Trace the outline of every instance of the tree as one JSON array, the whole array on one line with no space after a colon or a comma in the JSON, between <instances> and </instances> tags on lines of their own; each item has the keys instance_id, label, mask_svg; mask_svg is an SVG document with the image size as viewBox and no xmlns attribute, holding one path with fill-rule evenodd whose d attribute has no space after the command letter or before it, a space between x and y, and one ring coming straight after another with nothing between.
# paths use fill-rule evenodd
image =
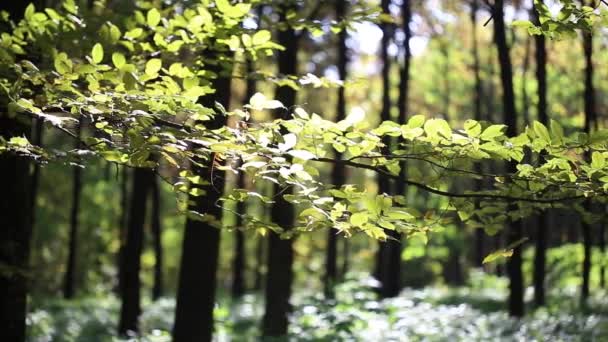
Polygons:
<instances>
[{"instance_id":1,"label":"tree","mask_svg":"<svg viewBox=\"0 0 608 342\"><path fill-rule=\"evenodd\" d=\"M291 239L285 239L277 233L270 233L268 247L268 263L265 293L266 300L262 326L262 336L267 337L277 337L286 335L288 330L288 314L290 310L290 304L291 288L293 280L293 248ZM278 53L278 72L282 75L297 75L298 38L292 26L278 32L278 43L286 48ZM277 198L271 209L271 221L287 230L293 226L295 217L292 205L282 196ZM282 103L284 107L289 108L295 105L296 97L296 90L284 84L276 89L276 99ZM288 4L283 4L278 7L281 22L286 22L288 11L298 9ZM279 109L283 113L277 114L278 118L289 119L289 111ZM274 192L288 194L292 191L288 188L280 189L275 185Z\"/></svg>"},{"instance_id":2,"label":"tree","mask_svg":"<svg viewBox=\"0 0 608 342\"><path fill-rule=\"evenodd\" d=\"M121 282L122 287L121 292L121 305L120 320L118 330L121 335L126 336L129 331L138 332L138 321L141 311L141 283L140 279L141 259L141 255L143 248L145 218L147 201L154 175L151 170L143 168L137 168L133 171L132 194L130 203L129 216L129 220L122 269L123 280Z\"/></svg>"},{"instance_id":3,"label":"tree","mask_svg":"<svg viewBox=\"0 0 608 342\"><path fill-rule=\"evenodd\" d=\"M152 299L157 300L163 295L164 291L163 262L162 229L161 220L161 194L157 178L156 176L151 178L150 190L151 192L151 230L153 241L153 246L155 258L152 294Z\"/></svg>"},{"instance_id":4,"label":"tree","mask_svg":"<svg viewBox=\"0 0 608 342\"><path fill-rule=\"evenodd\" d=\"M337 240L338 236L335 230L329 229L327 233L327 247L325 263L324 289L326 298L334 298L334 286L337 280ZM338 38L337 47L338 51L337 62L338 72L340 80L347 80L347 68L348 60L346 43L347 31L345 27L338 33ZM335 121L340 121L346 119L346 110L345 91L344 87L339 87L337 91L336 117ZM331 181L337 188L346 182L345 166L341 164L335 164L332 170ZM340 21L344 20L347 10L347 2L344 0L337 0L335 3L335 12L336 20ZM338 152L335 157L337 159L342 159L342 154ZM348 242L344 241L345 247ZM347 271L343 270L344 274Z\"/></svg>"},{"instance_id":5,"label":"tree","mask_svg":"<svg viewBox=\"0 0 608 342\"><path fill-rule=\"evenodd\" d=\"M511 136L515 136L517 132L517 117L515 105L515 100L513 84L513 75L512 66L510 58L510 49L507 43L505 31L503 0L496 0L492 7L492 15L494 22L494 41L496 45L499 59L501 80L503 91L503 121L507 128L507 133ZM522 268L522 260L521 247L519 246L513 249L513 255L507 260L507 271L509 278L509 298L508 302L509 314L512 316L521 317L524 313L523 292L524 290ZM523 237L523 229L521 221L514 218L509 227L508 234L508 245L519 243ZM506 165L509 173L516 172L516 162L510 162ZM514 205L510 207L513 209Z\"/></svg>"},{"instance_id":6,"label":"tree","mask_svg":"<svg viewBox=\"0 0 608 342\"><path fill-rule=\"evenodd\" d=\"M533 279L534 287L534 302L537 307L545 305L545 285L546 263L547 235L547 213L541 212L538 216L536 224L536 238ZM547 74L546 70L547 58L545 37L541 35L534 36L535 44L536 73L538 98L537 109L537 120L548 127L549 123L547 112ZM534 25L540 25L539 13L533 8L532 13ZM544 158L543 153L538 158ZM543 5L542 0L538 4Z\"/></svg>"},{"instance_id":7,"label":"tree","mask_svg":"<svg viewBox=\"0 0 608 342\"><path fill-rule=\"evenodd\" d=\"M190 194L194 194L190 200L189 211L200 213L205 213L203 217L192 216L187 219L183 240L182 254L181 258L173 335L173 340L177 342L184 341L211 341L214 327L213 311L215 304L216 276L218 265L220 239L219 222L221 222L222 210L218 202L223 193L225 182L224 173L215 166L219 163L219 155L214 154L206 160L198 159L192 168L192 173L207 181L202 184L191 183ZM231 79L216 67L215 72L222 75L213 81L213 87L216 91L214 96L206 96L201 99L201 104L208 108L214 108L216 101L226 108L230 105L231 85ZM226 116L217 115L211 124L207 124L209 129L220 129L226 125ZM208 51L207 59L218 58Z\"/></svg>"},{"instance_id":8,"label":"tree","mask_svg":"<svg viewBox=\"0 0 608 342\"><path fill-rule=\"evenodd\" d=\"M75 165L73 168L72 206L70 216L70 224L69 241L67 265L64 282L64 297L67 299L71 299L75 296L76 284L77 260L78 246L79 217L80 211L80 200L82 189L82 170L80 165ZM79 122L79 126L77 129L78 141L75 147L80 148L79 140L80 140L82 132L82 122Z\"/></svg>"},{"instance_id":9,"label":"tree","mask_svg":"<svg viewBox=\"0 0 608 342\"><path fill-rule=\"evenodd\" d=\"M473 0L471 4L470 14L472 37L473 72L475 81L473 95L474 119L480 122L483 118L482 113L483 84L481 78L481 72L479 51L477 33L477 16L479 9L479 4L478 0ZM475 266L480 267L483 265L484 253L485 252L484 247L485 233L480 227L475 230L475 247L474 262ZM474 185L475 189L482 189L482 180L475 180ZM480 163L476 163L476 171L480 173L483 171ZM476 206L480 205L477 201Z\"/></svg>"},{"instance_id":10,"label":"tree","mask_svg":"<svg viewBox=\"0 0 608 342\"><path fill-rule=\"evenodd\" d=\"M381 286L379 293L381 297L387 298L396 296L400 290L400 284L401 236L396 230L387 230L387 241L379 241L377 256L375 274L380 282ZM391 107L390 90L390 71L391 67L389 53L388 51L393 29L391 24L385 22L381 22L380 27L383 33L380 48L382 67L381 75L382 77L382 104L380 116L381 121L390 121L391 117L390 112ZM381 194L391 194L392 192L390 179L379 175L378 178L378 192ZM390 0L382 0L381 7L383 13L389 14ZM383 138L384 149L387 153L391 144L391 138L387 136Z\"/></svg>"},{"instance_id":11,"label":"tree","mask_svg":"<svg viewBox=\"0 0 608 342\"><path fill-rule=\"evenodd\" d=\"M585 114L584 131L588 134L597 129L597 124L596 105L594 83L593 79L594 75L593 54L593 34L590 32L583 32L583 46L585 62L585 73L584 102L584 110ZM584 253L584 258L582 268L581 303L585 305L589 296L590 288L589 282L591 266L591 259L592 239L591 234L592 226L586 219L582 219L582 230ZM589 200L585 202L585 208L588 212L592 210L592 204ZM590 159L589 151L586 158Z\"/></svg>"},{"instance_id":12,"label":"tree","mask_svg":"<svg viewBox=\"0 0 608 342\"><path fill-rule=\"evenodd\" d=\"M0 272L0 286L2 290L0 296L0 320L3 326L0 336L7 341L25 341L25 323L27 308L27 301L29 250L32 232L30 219L32 211L30 193L23 190L30 189L32 181L30 173L30 160L23 156L1 153L0 158L0 186L4 194L0 200L0 215L3 219L3 227L0 231L0 262L3 266ZM6 101L0 101L0 137L7 139L11 137L27 137L30 133L30 118L10 118ZM13 21L17 21L21 19L28 4L24 2L12 2L0 3L0 10L7 11ZM0 27L3 31L8 23L0 23Z\"/></svg>"}]
</instances>

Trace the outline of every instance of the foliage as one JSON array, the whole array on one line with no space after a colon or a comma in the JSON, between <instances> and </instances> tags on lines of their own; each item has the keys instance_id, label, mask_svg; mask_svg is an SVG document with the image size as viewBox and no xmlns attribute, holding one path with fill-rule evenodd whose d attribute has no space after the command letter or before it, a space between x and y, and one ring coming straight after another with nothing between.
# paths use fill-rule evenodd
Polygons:
<instances>
[{"instance_id":1,"label":"foliage","mask_svg":"<svg viewBox=\"0 0 608 342\"><path fill-rule=\"evenodd\" d=\"M303 341L326 340L373 340L381 337L385 339L406 339L416 341L463 341L483 339L518 340L603 340L607 335L605 316L562 310L541 310L520 321L510 318L491 303L502 301L505 294L505 287L496 288L491 285L497 280L478 280L477 284L485 284L491 286L467 290L448 290L444 288L428 288L424 290L404 290L401 297L382 301L377 300L368 280L356 277L338 286L336 301L327 301L308 295L296 298L290 337ZM29 341L42 341L50 339L61 341L96 340L110 340L114 334L111 320L119 305L114 298L83 300L78 303L57 302L44 304L30 314L28 320L30 335ZM257 320L261 312L261 303L254 296L246 296L243 301L230 305L228 300L221 300L216 312L218 337L249 338L257 334ZM156 302L146 304L142 319L142 341L168 341L174 300L162 299ZM592 300L604 308L606 303L598 297ZM576 300L566 295L561 294L561 300ZM451 302L457 295L459 302Z\"/></svg>"}]
</instances>

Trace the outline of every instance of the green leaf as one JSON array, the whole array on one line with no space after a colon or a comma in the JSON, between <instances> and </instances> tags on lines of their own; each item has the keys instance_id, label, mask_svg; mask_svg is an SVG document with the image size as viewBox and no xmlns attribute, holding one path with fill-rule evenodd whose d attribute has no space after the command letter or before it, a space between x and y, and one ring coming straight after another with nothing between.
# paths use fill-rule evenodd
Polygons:
<instances>
[{"instance_id":1,"label":"green leaf","mask_svg":"<svg viewBox=\"0 0 608 342\"><path fill-rule=\"evenodd\" d=\"M271 35L270 31L266 30L260 30L253 35L252 40L253 45L261 45L271 40Z\"/></svg>"},{"instance_id":2,"label":"green leaf","mask_svg":"<svg viewBox=\"0 0 608 342\"><path fill-rule=\"evenodd\" d=\"M104 50L102 45L98 43L94 45L94 46L91 53L93 63L95 64L99 64L103 59L104 55Z\"/></svg>"},{"instance_id":3,"label":"green leaf","mask_svg":"<svg viewBox=\"0 0 608 342\"><path fill-rule=\"evenodd\" d=\"M449 139L452 137L452 131L449 125L446 120L442 119L429 119L424 125L424 129L428 136L432 138L441 136L441 137Z\"/></svg>"},{"instance_id":4,"label":"green leaf","mask_svg":"<svg viewBox=\"0 0 608 342\"><path fill-rule=\"evenodd\" d=\"M480 137L480 139L485 140L495 140L496 138L504 135L503 131L507 128L506 127L505 125L491 125L484 130Z\"/></svg>"},{"instance_id":5,"label":"green leaf","mask_svg":"<svg viewBox=\"0 0 608 342\"><path fill-rule=\"evenodd\" d=\"M475 120L466 120L464 124L465 132L471 137L477 137L480 135L481 131L481 126L479 122Z\"/></svg>"},{"instance_id":6,"label":"green leaf","mask_svg":"<svg viewBox=\"0 0 608 342\"><path fill-rule=\"evenodd\" d=\"M280 101L267 99L264 94L258 92L251 97L248 107L255 110L274 109L280 108L284 107Z\"/></svg>"},{"instance_id":7,"label":"green leaf","mask_svg":"<svg viewBox=\"0 0 608 342\"><path fill-rule=\"evenodd\" d=\"M548 130L546 126L541 123L537 121L533 121L533 129L538 138L539 138L544 142L547 144L551 144L551 138Z\"/></svg>"},{"instance_id":8,"label":"green leaf","mask_svg":"<svg viewBox=\"0 0 608 342\"><path fill-rule=\"evenodd\" d=\"M304 160L309 160L317 158L315 157L317 156L308 151L304 150L292 150L288 152L288 154L296 158L298 158Z\"/></svg>"},{"instance_id":9,"label":"green leaf","mask_svg":"<svg viewBox=\"0 0 608 342\"><path fill-rule=\"evenodd\" d=\"M162 61L157 58L153 58L155 59L151 59L146 63L145 72L146 74L150 76L156 76L160 70L162 66Z\"/></svg>"},{"instance_id":10,"label":"green leaf","mask_svg":"<svg viewBox=\"0 0 608 342\"><path fill-rule=\"evenodd\" d=\"M482 263L485 264L493 262L499 259L502 259L510 257L513 255L513 249L503 249L494 252L488 255L483 259Z\"/></svg>"},{"instance_id":11,"label":"green leaf","mask_svg":"<svg viewBox=\"0 0 608 342\"><path fill-rule=\"evenodd\" d=\"M558 144L562 144L564 141L564 131L562 127L557 121L553 120L551 120L550 125L553 141Z\"/></svg>"},{"instance_id":12,"label":"green leaf","mask_svg":"<svg viewBox=\"0 0 608 342\"><path fill-rule=\"evenodd\" d=\"M124 55L122 53L116 52L112 54L112 61L115 67L118 69L122 68L126 63L126 59Z\"/></svg>"},{"instance_id":13,"label":"green leaf","mask_svg":"<svg viewBox=\"0 0 608 342\"><path fill-rule=\"evenodd\" d=\"M411 128L413 129L414 128L422 127L425 121L425 116L423 115L413 115L408 121L407 125Z\"/></svg>"},{"instance_id":14,"label":"green leaf","mask_svg":"<svg viewBox=\"0 0 608 342\"><path fill-rule=\"evenodd\" d=\"M367 212L359 212L351 215L349 222L354 226L360 227L364 224L368 222L369 218Z\"/></svg>"},{"instance_id":15,"label":"green leaf","mask_svg":"<svg viewBox=\"0 0 608 342\"><path fill-rule=\"evenodd\" d=\"M150 27L156 27L159 23L161 19L161 15L159 11L155 8L153 8L149 10L147 14L147 22Z\"/></svg>"},{"instance_id":16,"label":"green leaf","mask_svg":"<svg viewBox=\"0 0 608 342\"><path fill-rule=\"evenodd\" d=\"M605 156L600 152L596 151L592 153L591 167L595 169L601 169L605 167L606 163Z\"/></svg>"},{"instance_id":17,"label":"green leaf","mask_svg":"<svg viewBox=\"0 0 608 342\"><path fill-rule=\"evenodd\" d=\"M245 16L249 11L251 7L251 4L246 4L240 3L232 6L228 0L216 0L216 5L219 11L223 14L229 17L235 18L239 18Z\"/></svg>"}]
</instances>

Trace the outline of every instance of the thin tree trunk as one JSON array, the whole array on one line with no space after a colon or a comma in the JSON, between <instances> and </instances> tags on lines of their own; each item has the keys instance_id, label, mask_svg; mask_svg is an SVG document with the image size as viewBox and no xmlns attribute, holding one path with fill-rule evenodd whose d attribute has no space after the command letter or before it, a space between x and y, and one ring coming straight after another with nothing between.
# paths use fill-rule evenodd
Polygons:
<instances>
[{"instance_id":1,"label":"thin tree trunk","mask_svg":"<svg viewBox=\"0 0 608 342\"><path fill-rule=\"evenodd\" d=\"M162 237L161 214L161 195L158 180L153 174L151 181L151 200L152 204L151 213L151 226L155 259L154 270L154 278L152 292L152 299L156 300L163 296L164 290L163 281L164 283L163 270L163 254Z\"/></svg>"},{"instance_id":2,"label":"thin tree trunk","mask_svg":"<svg viewBox=\"0 0 608 342\"><path fill-rule=\"evenodd\" d=\"M478 42L477 31L477 13L479 9L479 5L478 0L473 0L471 3L471 12L470 16L472 29L472 39L473 69L475 82L474 89L474 96L473 100L474 106L474 119L478 121L482 121L481 99L482 101L482 84L480 70L480 62ZM478 267L482 267L485 253L484 247L485 233L482 228L477 228L475 231L475 244L474 265ZM477 192L482 189L482 180L474 180L474 187ZM475 163L475 171L479 173L483 172L481 163ZM479 207L479 201L476 201L475 206Z\"/></svg>"},{"instance_id":3,"label":"thin tree trunk","mask_svg":"<svg viewBox=\"0 0 608 342\"><path fill-rule=\"evenodd\" d=\"M138 332L138 321L141 310L141 282L140 278L141 260L141 256L143 245L147 198L150 190L151 179L154 175L151 170L140 168L135 168L133 172L133 176L131 204L129 212L129 220L127 232L127 236L123 258L122 272L123 278L122 283L123 287L121 293L121 306L120 319L118 331L120 335L126 336L129 331Z\"/></svg>"},{"instance_id":4,"label":"thin tree trunk","mask_svg":"<svg viewBox=\"0 0 608 342\"><path fill-rule=\"evenodd\" d=\"M0 216L3 220L0 232L0 262L3 266L3 270L0 274L0 320L2 328L0 332L0 341L25 341L28 284L29 260L31 237L31 225L32 201L29 197L32 179L30 173L30 160L12 154L2 153L0 157L0 187L3 195L0 199ZM28 136L31 131L30 124L25 123L17 118L8 118L6 107L0 107L0 136L9 139L16 136ZM21 18L28 3L20 1L1 1L0 9L8 12L12 19L17 20ZM8 28L0 22L0 30L8 33Z\"/></svg>"},{"instance_id":5,"label":"thin tree trunk","mask_svg":"<svg viewBox=\"0 0 608 342\"><path fill-rule=\"evenodd\" d=\"M503 91L503 121L507 128L507 136L515 136L517 132L517 117L515 105L515 99L513 83L513 72L510 57L510 50L506 40L504 16L503 0L496 0L493 6L494 35L494 39L497 49L500 67L501 80ZM511 316L520 317L524 315L524 309L523 292L524 290L522 268L522 248L519 246L514 249L513 255L507 260L507 271L509 278L509 294L508 303L509 313ZM508 230L508 244L518 241L523 237L523 229L521 221L515 221L510 223ZM509 174L516 171L516 163L510 162L507 166Z\"/></svg>"},{"instance_id":6,"label":"thin tree trunk","mask_svg":"<svg viewBox=\"0 0 608 342\"><path fill-rule=\"evenodd\" d=\"M400 266L394 262L397 255L397 250L401 248L394 245L400 245L400 234L394 231L386 231L389 240L383 242L379 242L379 246L376 258L376 267L374 274L381 284L379 295L384 298L395 296L399 292ZM381 23L380 27L383 33L380 49L381 59L383 64L382 71L382 107L380 115L381 122L390 120L391 99L390 98L390 73L391 65L388 50L390 41L392 37L392 27L386 23ZM378 190L379 194L388 193L392 193L390 180L386 177L378 177ZM390 0L381 0L381 6L383 13L389 13ZM383 137L384 150L387 151L391 143L390 137Z\"/></svg>"},{"instance_id":7,"label":"thin tree trunk","mask_svg":"<svg viewBox=\"0 0 608 342\"><path fill-rule=\"evenodd\" d=\"M337 281L337 232L333 229L328 229L327 236L327 248L325 264L326 264L324 283L324 290L326 298L334 298L334 286ZM347 34L346 28L338 33L338 57L337 64L340 80L346 80L347 76L347 63L348 63L346 42ZM343 164L337 162L332 169L332 183L337 188L341 187L345 182L346 177L345 172L345 168ZM338 87L338 96L336 110L336 122L343 120L346 116L346 112L345 91L344 87ZM347 5L346 0L337 0L335 6L335 14L337 22L344 19L347 9ZM336 152L336 159L342 159L342 154Z\"/></svg>"},{"instance_id":8,"label":"thin tree trunk","mask_svg":"<svg viewBox=\"0 0 608 342\"><path fill-rule=\"evenodd\" d=\"M233 299L237 299L243 296L245 292L245 275L245 239L243 229L244 222L241 215L244 215L246 211L245 202L238 202L236 210L237 214L237 218L235 234L235 246L232 272L232 284L231 291ZM237 187L241 189L245 188L245 182L244 173L240 171L237 182Z\"/></svg>"},{"instance_id":9,"label":"thin tree trunk","mask_svg":"<svg viewBox=\"0 0 608 342\"><path fill-rule=\"evenodd\" d=\"M79 166L73 166L72 207L70 217L70 226L67 264L64 282L64 298L69 299L74 298L76 286L77 258L78 252L78 238L79 224L80 200L82 189L82 168ZM81 138L83 121L81 119L77 131L78 140ZM79 140L76 144L76 148L80 147Z\"/></svg>"},{"instance_id":10,"label":"thin tree trunk","mask_svg":"<svg viewBox=\"0 0 608 342\"><path fill-rule=\"evenodd\" d=\"M122 211L119 218L119 225L118 229L119 237L119 248L117 256L118 280L116 291L119 296L121 295L124 288L124 260L127 236L128 214L129 207L128 198L129 196L128 189L129 174L127 166L121 166L120 169L121 173L120 180L120 207Z\"/></svg>"},{"instance_id":11,"label":"thin tree trunk","mask_svg":"<svg viewBox=\"0 0 608 342\"><path fill-rule=\"evenodd\" d=\"M584 104L585 114L585 132L590 133L597 128L596 103L593 76L594 78L593 51L593 35L588 31L583 34L583 45L586 65L585 70ZM581 303L585 305L589 296L590 290L589 282L591 266L591 247L592 249L591 233L592 227L588 222L582 221L582 231L584 251L584 257L582 269ZM590 212L592 208L590 200L586 200L585 209Z\"/></svg>"},{"instance_id":12,"label":"thin tree trunk","mask_svg":"<svg viewBox=\"0 0 608 342\"><path fill-rule=\"evenodd\" d=\"M545 306L545 282L546 264L547 234L547 212L541 212L538 217L536 224L536 241L534 261L534 272L533 276L534 288L534 302L536 307ZM545 37L542 35L535 35L535 42L536 74L538 94L537 115L537 120L547 126L548 125L547 104L547 81L546 66L547 62ZM535 24L540 25L539 13L533 9L532 13ZM544 158L544 153L538 156Z\"/></svg>"},{"instance_id":13,"label":"thin tree trunk","mask_svg":"<svg viewBox=\"0 0 608 342\"><path fill-rule=\"evenodd\" d=\"M37 195L39 190L40 170L41 169L39 164L35 162L33 169L31 181L30 191L30 195L31 219L30 218L31 231L34 232L34 228L36 223L36 203ZM44 126L44 120L40 119L35 119L35 129L32 135L33 135L32 144L38 146L42 146L43 142Z\"/></svg>"},{"instance_id":14,"label":"thin tree trunk","mask_svg":"<svg viewBox=\"0 0 608 342\"><path fill-rule=\"evenodd\" d=\"M277 233L270 233L268 252L268 269L265 294L266 301L262 325L262 336L267 337L276 337L285 336L288 331L288 316L290 309L289 303L293 278L293 248L291 239L282 239ZM278 72L283 75L293 75L297 74L298 37L291 26L278 33L278 43L287 49L278 53ZM290 203L285 200L283 196L278 196L271 208L271 217L273 222L286 229L292 226L295 218L294 209ZM285 107L290 108L295 105L296 93L290 86L281 86L276 89L276 99L282 102ZM287 11L297 9L289 5L280 5L280 22L286 22ZM274 193L290 194L291 189L283 189L284 191L275 186ZM288 111L283 111L278 118L287 118Z\"/></svg>"},{"instance_id":15,"label":"thin tree trunk","mask_svg":"<svg viewBox=\"0 0 608 342\"><path fill-rule=\"evenodd\" d=\"M223 193L225 184L224 172L214 167L215 155L212 155L205 167L194 166L192 171L211 183L207 185L191 185L203 190L207 195L191 198L190 210L214 217L217 224L208 221L204 222L194 219L187 219L184 233L179 278L173 335L173 342L196 341L212 341L214 323L213 314L215 303L216 285L216 279L219 257L220 231L217 226L221 223L222 209L217 203ZM215 95L203 97L200 101L202 105L208 108L213 108L216 101L222 104L225 108L229 108L231 93L231 76L220 76L214 82ZM217 129L226 125L226 118L222 115L216 115L213 123L206 124L209 129Z\"/></svg>"},{"instance_id":16,"label":"thin tree trunk","mask_svg":"<svg viewBox=\"0 0 608 342\"><path fill-rule=\"evenodd\" d=\"M263 287L263 264L262 260L264 260L264 247L266 239L264 236L260 235L257 238L256 249L255 253L256 257L256 265L254 277L254 289L257 291L261 291Z\"/></svg>"}]
</instances>

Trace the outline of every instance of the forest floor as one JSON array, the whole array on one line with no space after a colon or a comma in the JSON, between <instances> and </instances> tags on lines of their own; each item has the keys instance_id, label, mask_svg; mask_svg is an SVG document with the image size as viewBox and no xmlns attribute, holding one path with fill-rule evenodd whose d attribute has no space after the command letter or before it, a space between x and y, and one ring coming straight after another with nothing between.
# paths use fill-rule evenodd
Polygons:
<instances>
[{"instance_id":1,"label":"forest floor","mask_svg":"<svg viewBox=\"0 0 608 342\"><path fill-rule=\"evenodd\" d=\"M529 309L526 317L520 320L509 318L504 309L506 291L504 283L486 282L463 288L429 287L422 289L404 289L398 298L379 301L373 290L373 280L359 277L339 285L336 290L337 298L333 301L327 301L318 296L297 292L293 298L294 307L288 341L608 341L608 299L605 292L596 292L584 311L579 308L576 290L550 294L547 308L536 310ZM114 296L69 301L56 300L42 302L28 315L29 341L120 341L114 334L120 304ZM216 341L255 341L259 335L259 323L263 306L259 295L247 295L237 302L221 298L215 314L217 320ZM175 303L173 298L165 298L145 304L140 324L143 335L130 341L169 341ZM531 288L525 299L531 300Z\"/></svg>"}]
</instances>

